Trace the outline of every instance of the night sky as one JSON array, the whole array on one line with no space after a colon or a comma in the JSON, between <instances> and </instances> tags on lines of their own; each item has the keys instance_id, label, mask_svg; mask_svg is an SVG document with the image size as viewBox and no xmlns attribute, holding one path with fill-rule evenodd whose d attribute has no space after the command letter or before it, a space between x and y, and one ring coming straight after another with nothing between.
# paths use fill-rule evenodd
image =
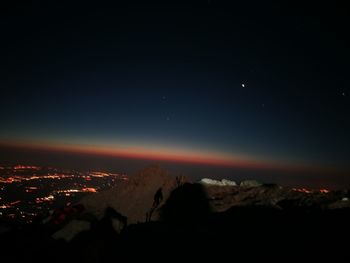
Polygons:
<instances>
[{"instance_id":1,"label":"night sky","mask_svg":"<svg viewBox=\"0 0 350 263\"><path fill-rule=\"evenodd\" d=\"M350 44L347 38L350 10L336 1L328 1L327 5L319 2L312 5L298 4L293 1L177 1L115 1L111 3L82 1L26 1L13 3L1 9L1 44L0 163L35 162L39 164L74 165L85 168L138 169L147 163L160 162L171 169L195 176L199 174L235 178L244 175L257 179L285 184L325 185L333 187L350 186L350 82L349 78Z\"/></svg>"}]
</instances>

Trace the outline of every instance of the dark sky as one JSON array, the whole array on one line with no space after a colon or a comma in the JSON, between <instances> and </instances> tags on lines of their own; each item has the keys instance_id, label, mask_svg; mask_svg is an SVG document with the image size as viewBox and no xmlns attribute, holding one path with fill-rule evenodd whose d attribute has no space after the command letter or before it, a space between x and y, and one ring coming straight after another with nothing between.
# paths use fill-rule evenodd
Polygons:
<instances>
[{"instance_id":1,"label":"dark sky","mask_svg":"<svg viewBox=\"0 0 350 263\"><path fill-rule=\"evenodd\" d=\"M350 184L350 82L349 78L350 44L347 38L350 15L349 9L336 1L298 4L294 1L145 1L114 1L108 4L102 1L30 1L16 2L1 9L1 67L0 140L3 145L0 156L3 161L17 161L15 154L7 155L8 147L51 148L82 153L88 149L90 154L141 159L162 159L201 164L205 163L234 168L282 170L295 171L295 179L311 171L335 184ZM321 170L329 171L326 176Z\"/></svg>"}]
</instances>

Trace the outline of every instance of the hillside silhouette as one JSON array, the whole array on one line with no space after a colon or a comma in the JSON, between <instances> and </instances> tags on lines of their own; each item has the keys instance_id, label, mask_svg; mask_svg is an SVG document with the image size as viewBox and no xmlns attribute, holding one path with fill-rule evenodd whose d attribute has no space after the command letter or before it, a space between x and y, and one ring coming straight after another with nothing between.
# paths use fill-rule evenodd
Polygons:
<instances>
[{"instance_id":1,"label":"hillside silhouette","mask_svg":"<svg viewBox=\"0 0 350 263\"><path fill-rule=\"evenodd\" d=\"M323 260L328 259L344 262L349 259L348 246L350 214L348 201L349 191L336 191L328 194L312 193L307 194L273 185L241 186L220 186L191 183L182 178L170 175L158 166L150 166L129 181L120 186L84 199L78 204L85 209L80 209L65 222L55 223L54 219L46 223L18 227L12 226L0 235L3 262L18 260L30 262L109 262L141 260L148 261L186 260L190 257L199 260L223 260L228 257L231 261L248 260L274 262L289 260ZM147 219L147 215L153 209L152 216ZM13 248L22 253L13 253ZM159 198L161 189L162 198Z\"/></svg>"}]
</instances>

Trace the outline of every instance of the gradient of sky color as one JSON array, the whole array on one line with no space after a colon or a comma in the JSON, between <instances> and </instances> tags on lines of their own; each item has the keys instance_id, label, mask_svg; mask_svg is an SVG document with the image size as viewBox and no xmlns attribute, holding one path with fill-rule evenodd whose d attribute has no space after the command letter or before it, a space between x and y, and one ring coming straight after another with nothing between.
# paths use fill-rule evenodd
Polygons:
<instances>
[{"instance_id":1,"label":"gradient of sky color","mask_svg":"<svg viewBox=\"0 0 350 263\"><path fill-rule=\"evenodd\" d=\"M35 1L5 8L0 22L8 27L3 29L1 72L1 95L0 114L1 121L0 138L1 144L26 146L68 148L81 151L90 147L100 154L110 151L127 156L131 147L133 156L140 152L139 158L167 156L175 160L180 154L183 161L205 158L208 163L247 163L276 167L311 167L315 170L331 169L346 173L350 171L350 126L349 53L347 40L344 35L348 9L336 5L298 6L288 1L281 3L238 1L227 3L220 1L155 1L129 1L107 5L101 4Z\"/></svg>"}]
</instances>

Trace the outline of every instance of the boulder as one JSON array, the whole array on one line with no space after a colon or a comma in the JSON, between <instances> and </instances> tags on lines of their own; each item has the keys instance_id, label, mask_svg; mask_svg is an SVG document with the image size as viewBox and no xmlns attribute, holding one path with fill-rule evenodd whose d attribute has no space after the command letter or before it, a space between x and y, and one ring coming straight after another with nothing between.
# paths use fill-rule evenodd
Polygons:
<instances>
[{"instance_id":1,"label":"boulder","mask_svg":"<svg viewBox=\"0 0 350 263\"><path fill-rule=\"evenodd\" d=\"M70 241L80 233L84 231L86 231L90 230L91 226L91 223L87 221L79 220L72 220L66 224L64 227L53 234L52 237L55 239L63 239L68 242Z\"/></svg>"}]
</instances>

